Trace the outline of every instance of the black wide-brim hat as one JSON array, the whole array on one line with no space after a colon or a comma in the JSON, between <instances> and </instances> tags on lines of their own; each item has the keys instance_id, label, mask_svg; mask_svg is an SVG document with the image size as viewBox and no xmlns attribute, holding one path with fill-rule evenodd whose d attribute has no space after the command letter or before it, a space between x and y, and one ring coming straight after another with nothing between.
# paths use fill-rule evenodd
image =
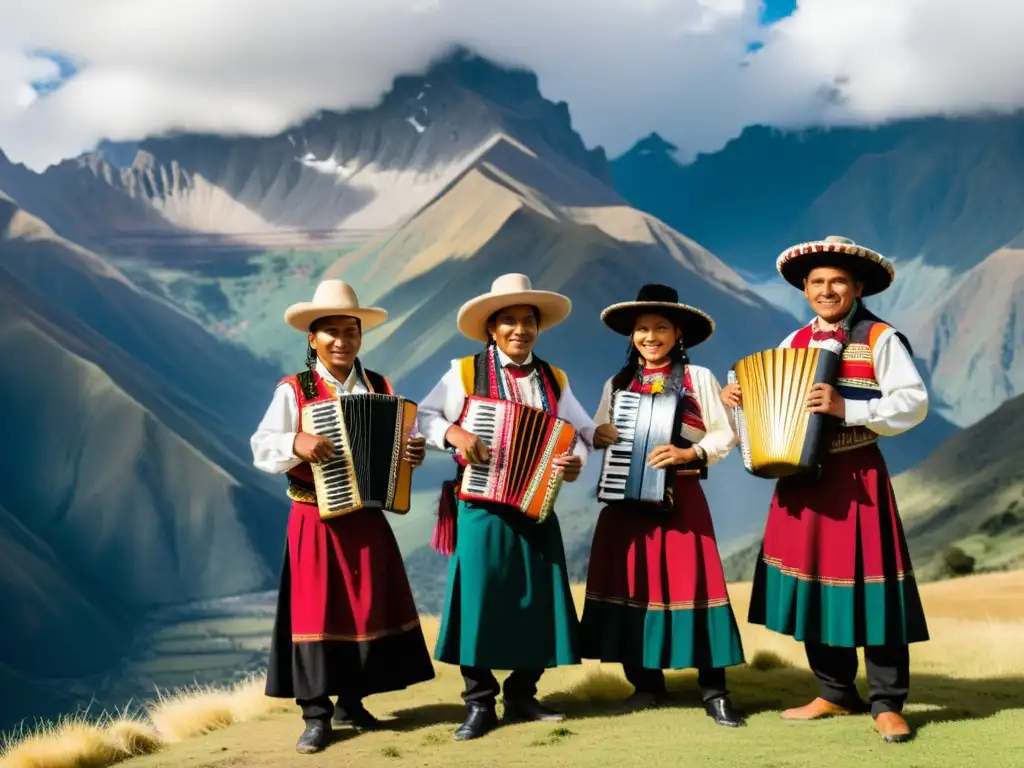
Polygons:
<instances>
[{"instance_id":1,"label":"black wide-brim hat","mask_svg":"<svg viewBox=\"0 0 1024 768\"><path fill-rule=\"evenodd\" d=\"M823 240L797 244L785 250L777 259L777 270L787 282L800 290L804 289L803 282L813 268L824 266L838 267L847 271L857 280L863 283L862 296L875 295L887 289L895 279L895 270L891 262L878 252L858 244L848 238L830 235Z\"/></svg>"},{"instance_id":2,"label":"black wide-brim hat","mask_svg":"<svg viewBox=\"0 0 1024 768\"><path fill-rule=\"evenodd\" d=\"M647 313L662 314L681 330L683 346L690 349L705 341L713 335L715 324L708 314L691 306L679 303L677 291L669 286L657 284L646 284L640 288L635 301L612 304L603 310L600 317L603 323L616 333L627 336L632 335L637 317Z\"/></svg>"}]
</instances>

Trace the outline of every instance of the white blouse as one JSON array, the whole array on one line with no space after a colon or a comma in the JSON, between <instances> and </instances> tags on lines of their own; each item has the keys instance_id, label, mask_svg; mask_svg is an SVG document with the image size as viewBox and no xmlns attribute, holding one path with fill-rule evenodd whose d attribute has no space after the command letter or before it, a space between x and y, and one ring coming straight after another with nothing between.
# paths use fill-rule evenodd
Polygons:
<instances>
[{"instance_id":1,"label":"white blouse","mask_svg":"<svg viewBox=\"0 0 1024 768\"><path fill-rule=\"evenodd\" d=\"M455 359L437 385L419 404L418 413L419 428L428 444L442 450L446 450L445 433L461 416L466 398L462 381L460 360ZM585 461L591 448L595 425L574 395L567 381L560 394L558 401L558 417L574 426L581 439L577 441L574 453ZM521 377L506 377L516 387L521 400L524 404L539 408L542 404L541 391L542 385L539 370L534 370L530 375ZM499 364L504 368L512 361L498 349ZM530 364L533 360L532 352L525 362Z\"/></svg>"},{"instance_id":2,"label":"white blouse","mask_svg":"<svg viewBox=\"0 0 1024 768\"><path fill-rule=\"evenodd\" d=\"M846 417L843 423L847 426L863 426L882 436L896 436L920 424L927 416L929 401L928 392L909 352L892 328L887 328L880 336L873 349L872 359L875 377L883 393L882 397L869 400L846 400ZM833 340L813 340L809 341L810 347L825 348L841 354L841 344ZM788 347L801 328L788 336L779 346L784 349Z\"/></svg>"},{"instance_id":3,"label":"white blouse","mask_svg":"<svg viewBox=\"0 0 1024 768\"><path fill-rule=\"evenodd\" d=\"M690 429L685 430L685 437L705 451L708 466L724 459L738 442L738 438L731 421L730 415L721 400L721 386L710 370L703 367L690 364L688 366L695 397L701 409L701 416L706 429L703 433ZM604 387L601 400L594 418L596 425L610 423L610 415L612 388L612 378L609 378ZM684 432L680 424L680 433Z\"/></svg>"},{"instance_id":4,"label":"white blouse","mask_svg":"<svg viewBox=\"0 0 1024 768\"><path fill-rule=\"evenodd\" d=\"M255 467L265 472L273 474L282 474L303 462L293 452L294 439L299 429L300 415L293 388L288 383L282 383L276 389L269 407L250 440ZM334 388L338 397L358 393L365 393L369 391L358 375L355 365L344 383L339 381L317 360L316 370L323 379Z\"/></svg>"}]
</instances>

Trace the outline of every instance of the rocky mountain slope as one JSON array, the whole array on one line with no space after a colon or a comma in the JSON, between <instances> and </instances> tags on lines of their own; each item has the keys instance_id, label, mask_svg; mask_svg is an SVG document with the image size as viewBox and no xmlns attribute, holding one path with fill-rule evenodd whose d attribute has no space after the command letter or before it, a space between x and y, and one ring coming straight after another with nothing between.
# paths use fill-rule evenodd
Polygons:
<instances>
[{"instance_id":1,"label":"rocky mountain slope","mask_svg":"<svg viewBox=\"0 0 1024 768\"><path fill-rule=\"evenodd\" d=\"M1019 246L1001 248L970 270L938 301L907 320L907 326L916 340L916 354L928 361L932 373L933 391L947 403L949 415L963 425L973 424L994 411L1004 401L1024 392L1024 249Z\"/></svg>"},{"instance_id":2,"label":"rocky mountain slope","mask_svg":"<svg viewBox=\"0 0 1024 768\"><path fill-rule=\"evenodd\" d=\"M685 167L672 158L673 146L654 134L611 163L614 186L632 203L699 241L736 269L763 277L772 276L775 256L790 244L838 232L878 249L902 262L921 256L931 265L965 271L1019 234L1024 203L1024 182L1015 171L1024 165L1024 112L1006 116L905 120L871 129L839 128L784 132L757 126L747 128L719 152L701 156Z\"/></svg>"},{"instance_id":3,"label":"rocky mountain slope","mask_svg":"<svg viewBox=\"0 0 1024 768\"><path fill-rule=\"evenodd\" d=\"M916 567L927 577L944 575L941 555L950 547L957 547L973 559L975 571L1024 567L1024 465L1021 461L1024 449L1024 395L1006 401L987 417L946 441L922 463L893 480Z\"/></svg>"},{"instance_id":4,"label":"rocky mountain slope","mask_svg":"<svg viewBox=\"0 0 1024 768\"><path fill-rule=\"evenodd\" d=\"M262 138L189 135L147 140L137 145L135 159L129 167L116 167L106 158L125 153L95 153L63 162L38 176L0 159L0 186L18 199L26 209L46 219L59 233L87 245L125 252L150 245L165 248L226 239L266 244L323 244L325 239L350 237L337 231L379 230L396 224L430 200L466 166L496 132L512 136L542 154L562 157L604 180L609 174L602 150L588 150L571 127L567 105L551 103L540 96L535 75L527 71L502 69L464 51L448 56L422 75L398 78L378 106L339 114L326 111L280 135Z\"/></svg>"},{"instance_id":5,"label":"rocky mountain slope","mask_svg":"<svg viewBox=\"0 0 1024 768\"><path fill-rule=\"evenodd\" d=\"M0 441L0 577L6 638L0 646L0 667L32 680L83 675L117 659L144 610L155 606L269 588L275 583L280 561L286 504L278 484L252 469L246 442L273 381L274 370L216 339L173 307L140 290L104 259L57 236L46 224L19 209L9 197L0 197L0 392L0 415L7 439ZM247 381L272 382L261 387L238 386Z\"/></svg>"}]
</instances>

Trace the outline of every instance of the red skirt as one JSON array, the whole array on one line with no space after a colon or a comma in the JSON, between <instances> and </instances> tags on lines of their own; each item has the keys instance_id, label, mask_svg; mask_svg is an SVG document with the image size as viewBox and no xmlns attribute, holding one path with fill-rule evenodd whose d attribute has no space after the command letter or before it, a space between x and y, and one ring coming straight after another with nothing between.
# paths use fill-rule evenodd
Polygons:
<instances>
[{"instance_id":1,"label":"red skirt","mask_svg":"<svg viewBox=\"0 0 1024 768\"><path fill-rule=\"evenodd\" d=\"M277 621L272 643L267 695L305 699L323 695L360 696L403 688L435 677L433 667L420 626L418 614L396 540L382 510L366 509L323 522L315 505L293 501L288 527L287 545L279 593Z\"/></svg>"},{"instance_id":2,"label":"red skirt","mask_svg":"<svg viewBox=\"0 0 1024 768\"><path fill-rule=\"evenodd\" d=\"M876 444L828 456L820 477L798 476L779 480L769 511L762 548L753 584L749 621L802 640L846 647L873 645L904 644L928 639L928 632L905 538L886 465Z\"/></svg>"},{"instance_id":3,"label":"red skirt","mask_svg":"<svg viewBox=\"0 0 1024 768\"><path fill-rule=\"evenodd\" d=\"M744 662L739 633L731 606L709 507L697 477L682 476L675 479L673 508L665 509L620 503L603 508L596 526L588 570L586 599L581 625L583 657L652 668L722 667Z\"/></svg>"}]
</instances>

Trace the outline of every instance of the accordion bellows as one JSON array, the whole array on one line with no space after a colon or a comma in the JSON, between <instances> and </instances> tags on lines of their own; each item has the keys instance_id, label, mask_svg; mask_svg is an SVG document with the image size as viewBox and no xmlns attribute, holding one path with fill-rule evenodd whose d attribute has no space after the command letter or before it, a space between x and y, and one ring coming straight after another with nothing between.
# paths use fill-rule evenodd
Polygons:
<instances>
[{"instance_id":1,"label":"accordion bellows","mask_svg":"<svg viewBox=\"0 0 1024 768\"><path fill-rule=\"evenodd\" d=\"M413 466L405 459L405 446L417 417L418 405L403 397L374 393L360 393L308 403L303 408L302 417L306 430L330 439L335 449L332 457L326 461L311 464L320 516L324 520L368 507L379 508L401 514L409 512Z\"/></svg>"},{"instance_id":2,"label":"accordion bellows","mask_svg":"<svg viewBox=\"0 0 1024 768\"><path fill-rule=\"evenodd\" d=\"M514 507L533 520L541 523L552 511L563 481L563 471L551 463L555 458L574 449L577 437L575 427L541 409L514 402L470 395L466 400L460 425L489 447L491 458L486 464L471 464L466 467L459 488L458 497L463 500L496 503Z\"/></svg>"},{"instance_id":3,"label":"accordion bellows","mask_svg":"<svg viewBox=\"0 0 1024 768\"><path fill-rule=\"evenodd\" d=\"M812 385L816 383L834 384L839 364L839 356L829 350L821 348L776 348L752 354L738 361L729 375L729 380L738 382L741 390L742 405L735 412L744 466L751 474L766 478L777 478L817 470L833 417L808 412L805 402Z\"/></svg>"}]
</instances>

